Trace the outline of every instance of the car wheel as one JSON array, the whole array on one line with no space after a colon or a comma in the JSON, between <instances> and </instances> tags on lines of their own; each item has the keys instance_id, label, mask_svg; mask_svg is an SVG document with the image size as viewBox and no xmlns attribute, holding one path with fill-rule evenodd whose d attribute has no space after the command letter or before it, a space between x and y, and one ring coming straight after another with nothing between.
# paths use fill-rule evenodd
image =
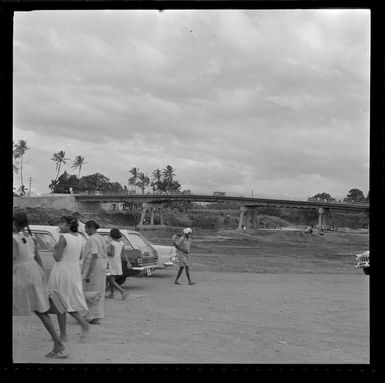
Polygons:
<instances>
[{"instance_id":1,"label":"car wheel","mask_svg":"<svg viewBox=\"0 0 385 383\"><path fill-rule=\"evenodd\" d=\"M366 267L362 269L364 270L363 271L365 275L370 275L369 268L370 267Z\"/></svg>"}]
</instances>

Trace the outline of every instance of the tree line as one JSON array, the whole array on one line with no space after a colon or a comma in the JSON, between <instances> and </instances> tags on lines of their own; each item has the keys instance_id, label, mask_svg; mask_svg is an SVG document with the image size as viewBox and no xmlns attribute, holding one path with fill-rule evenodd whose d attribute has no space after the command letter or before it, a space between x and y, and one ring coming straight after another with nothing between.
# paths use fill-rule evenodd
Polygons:
<instances>
[{"instance_id":1,"label":"tree line","mask_svg":"<svg viewBox=\"0 0 385 383\"><path fill-rule=\"evenodd\" d=\"M167 165L163 170L157 169L153 171L151 177L144 173L139 171L139 168L134 167L128 172L132 175L127 181L127 185L123 185L118 182L113 182L107 177L100 173L96 173L80 177L80 171L78 175L69 173L65 170L57 179L52 181L50 188L53 193L81 193L120 193L127 194L151 192L167 192L171 193L180 191L181 185L175 178L175 170L171 165Z\"/></svg>"},{"instance_id":2,"label":"tree line","mask_svg":"<svg viewBox=\"0 0 385 383\"><path fill-rule=\"evenodd\" d=\"M81 177L81 172L86 162L84 156L78 155L72 161L71 170L76 171L78 174L71 174L65 170L61 172L71 159L66 157L66 151L60 150L52 155L51 159L55 164L55 168L56 174L48 186L49 190L53 193L80 193L84 192L88 193L101 192L126 193L146 192L180 192L181 185L175 177L175 169L169 164L163 169L156 168L149 176L136 167L131 168L129 171L130 176L127 181L128 187L117 182L112 182L109 178L98 172L93 174ZM20 140L16 143L13 143L13 172L20 175L20 185L17 191L20 196L25 196L28 189L24 183L23 174L23 161L25 153L30 149L25 140Z\"/></svg>"},{"instance_id":3,"label":"tree line","mask_svg":"<svg viewBox=\"0 0 385 383\"><path fill-rule=\"evenodd\" d=\"M130 176L127 181L128 187L117 182L112 182L109 178L98 172L90 175L81 176L81 172L86 162L84 156L78 155L72 160L71 169L78 174L70 174L65 170L61 174L61 171L71 159L66 157L66 152L62 150L52 154L51 160L55 163L56 176L48 186L52 193L95 193L99 192L104 193L135 193L139 192L143 194L146 192L159 193L171 193L180 192L181 185L176 178L175 170L171 165L167 165L164 169L157 168L149 175L143 172L137 167L132 167L128 172ZM20 175L20 185L17 191L20 196L25 196L28 189L24 184L23 173L23 159L26 152L30 149L25 140L20 140L16 143L13 143L13 172ZM369 202L369 191L366 197L362 191L356 188L350 189L343 202ZM330 194L323 192L307 198L310 201L319 201L330 202L337 201Z\"/></svg>"},{"instance_id":4,"label":"tree line","mask_svg":"<svg viewBox=\"0 0 385 383\"><path fill-rule=\"evenodd\" d=\"M343 200L343 202L369 202L369 190L368 192L366 198L363 192L359 189L355 188L349 190L348 194L346 196ZM308 197L308 201L335 202L337 202L335 198L334 198L329 194L324 192L316 194L312 197Z\"/></svg>"}]
</instances>

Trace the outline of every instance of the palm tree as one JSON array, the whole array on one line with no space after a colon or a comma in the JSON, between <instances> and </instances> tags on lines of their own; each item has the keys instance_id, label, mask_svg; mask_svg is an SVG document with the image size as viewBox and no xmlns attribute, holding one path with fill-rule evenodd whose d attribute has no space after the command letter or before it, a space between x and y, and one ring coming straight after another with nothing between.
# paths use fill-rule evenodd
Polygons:
<instances>
[{"instance_id":1,"label":"palm tree","mask_svg":"<svg viewBox=\"0 0 385 383\"><path fill-rule=\"evenodd\" d=\"M56 161L56 167L57 173L55 179L57 181L60 171L62 165L66 164L66 161L70 159L69 158L65 158L65 151L59 151L58 153L54 153L52 158L50 159L53 160L55 163Z\"/></svg>"},{"instance_id":2,"label":"palm tree","mask_svg":"<svg viewBox=\"0 0 385 383\"><path fill-rule=\"evenodd\" d=\"M15 144L13 144L13 172L17 174L18 174L19 167L17 166L19 165L18 162L18 158L15 146Z\"/></svg>"},{"instance_id":3,"label":"palm tree","mask_svg":"<svg viewBox=\"0 0 385 383\"><path fill-rule=\"evenodd\" d=\"M151 182L151 186L153 187L153 191L158 190L159 190L160 186L162 182L162 173L160 169L155 169L152 174L153 182Z\"/></svg>"},{"instance_id":4,"label":"palm tree","mask_svg":"<svg viewBox=\"0 0 385 383\"><path fill-rule=\"evenodd\" d=\"M175 175L175 170L171 165L167 165L165 169L163 169L162 174L164 178L164 180L166 187L166 189L168 192L173 182L173 178Z\"/></svg>"},{"instance_id":5,"label":"palm tree","mask_svg":"<svg viewBox=\"0 0 385 383\"><path fill-rule=\"evenodd\" d=\"M139 168L134 167L128 172L132 174L132 178L131 176L128 180L128 184L132 186L133 188L135 187L136 189L138 178L139 172Z\"/></svg>"},{"instance_id":6,"label":"palm tree","mask_svg":"<svg viewBox=\"0 0 385 383\"><path fill-rule=\"evenodd\" d=\"M23 176L22 172L23 168L23 157L26 151L29 150L29 146L28 148L27 143L25 140L19 140L17 144L14 145L13 154L15 159L21 158L20 159L20 172L21 186L23 186L24 185L23 180ZM15 170L15 166L14 164L14 168Z\"/></svg>"},{"instance_id":7,"label":"palm tree","mask_svg":"<svg viewBox=\"0 0 385 383\"><path fill-rule=\"evenodd\" d=\"M136 185L142 190L142 194L144 194L144 192L145 188L149 186L150 180L150 178L146 175L143 173L139 173L138 176L138 180Z\"/></svg>"},{"instance_id":8,"label":"palm tree","mask_svg":"<svg viewBox=\"0 0 385 383\"><path fill-rule=\"evenodd\" d=\"M26 196L26 192L28 189L23 185L21 185L18 190L18 191L20 194L20 196Z\"/></svg>"},{"instance_id":9,"label":"palm tree","mask_svg":"<svg viewBox=\"0 0 385 383\"><path fill-rule=\"evenodd\" d=\"M52 191L53 194L55 190L56 185L57 186L59 182L59 180L57 179L53 180L51 180L51 184L49 185L49 189L53 190Z\"/></svg>"},{"instance_id":10,"label":"palm tree","mask_svg":"<svg viewBox=\"0 0 385 383\"><path fill-rule=\"evenodd\" d=\"M79 169L78 179L80 176L81 170L85 163L85 158L83 156L77 155L79 156L76 156L72 166L71 169Z\"/></svg>"}]
</instances>

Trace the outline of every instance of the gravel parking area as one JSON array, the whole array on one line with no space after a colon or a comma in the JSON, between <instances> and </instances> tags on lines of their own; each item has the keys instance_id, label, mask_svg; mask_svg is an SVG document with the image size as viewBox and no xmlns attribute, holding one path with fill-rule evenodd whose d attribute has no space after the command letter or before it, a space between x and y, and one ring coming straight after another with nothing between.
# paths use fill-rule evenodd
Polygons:
<instances>
[{"instance_id":1,"label":"gravel parking area","mask_svg":"<svg viewBox=\"0 0 385 383\"><path fill-rule=\"evenodd\" d=\"M182 279L183 285L173 285L176 270L159 270L150 277L140 277L128 278L124 286L129 295L125 302L117 298L106 301L106 318L102 325L93 325L89 339L84 343L78 342L79 328L72 318L68 319L68 349L70 357L64 360L47 360L44 356L51 346L49 337L36 317L14 317L13 344L14 363L203 363L327 363L360 364L369 362L369 335L368 278L359 270L354 270L349 274L279 274L200 271L192 268L192 277L198 284L190 286Z\"/></svg>"}]
</instances>

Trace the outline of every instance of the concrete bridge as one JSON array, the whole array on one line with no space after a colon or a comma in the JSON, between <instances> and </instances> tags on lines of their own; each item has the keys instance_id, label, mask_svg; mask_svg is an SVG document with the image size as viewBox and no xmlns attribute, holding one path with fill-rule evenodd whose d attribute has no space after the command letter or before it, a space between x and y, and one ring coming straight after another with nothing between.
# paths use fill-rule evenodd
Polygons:
<instances>
[{"instance_id":1,"label":"concrete bridge","mask_svg":"<svg viewBox=\"0 0 385 383\"><path fill-rule=\"evenodd\" d=\"M255 212L258 207L294 208L318 210L319 215L318 226L321 227L325 225L326 215L332 210L339 210L361 212L369 212L369 203L353 203L318 201L314 201L293 199L269 198L218 195L188 194L179 193L177 194L149 194L93 195L82 194L74 195L78 203L85 204L113 202L138 203L142 203L142 211L139 226L143 225L146 213L150 212L150 224L154 225L154 217L156 210L159 214L160 218L160 224L163 225L163 208L167 203L187 201L192 202L237 202L240 206L240 213L239 228L242 229L246 216L250 216L251 224L251 228L255 228L256 224Z\"/></svg>"},{"instance_id":2,"label":"concrete bridge","mask_svg":"<svg viewBox=\"0 0 385 383\"><path fill-rule=\"evenodd\" d=\"M369 203L351 203L301 200L301 199L259 197L250 197L222 195L188 194L179 193L177 194L99 194L56 194L44 197L14 197L13 202L14 207L47 207L59 209L65 208L74 211L98 211L102 203L136 203L141 204L142 209L139 227L143 225L147 213L150 213L150 224L154 225L155 212L160 215L160 224L163 225L163 210L166 204L174 202L234 202L240 205L240 213L239 228L241 229L248 218L252 229L256 227L256 209L260 207L293 208L317 210L319 215L318 226L321 227L325 225L326 215L332 210L336 211L338 210L360 212L369 212Z\"/></svg>"}]
</instances>

